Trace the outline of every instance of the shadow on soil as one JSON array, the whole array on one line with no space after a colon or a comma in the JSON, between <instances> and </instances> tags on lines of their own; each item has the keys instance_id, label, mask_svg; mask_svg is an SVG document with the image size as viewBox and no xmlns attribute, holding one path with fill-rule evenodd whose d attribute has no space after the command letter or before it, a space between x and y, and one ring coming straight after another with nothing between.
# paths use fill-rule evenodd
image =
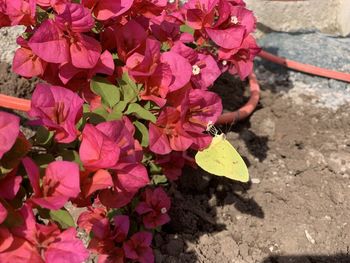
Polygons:
<instances>
[{"instance_id":1,"label":"shadow on soil","mask_svg":"<svg viewBox=\"0 0 350 263\"><path fill-rule=\"evenodd\" d=\"M337 254L328 256L316 255L301 255L295 256L291 255L285 256L272 256L265 259L262 263L349 263L350 261L350 257L349 253L345 254L341 253L342 254Z\"/></svg>"}]
</instances>

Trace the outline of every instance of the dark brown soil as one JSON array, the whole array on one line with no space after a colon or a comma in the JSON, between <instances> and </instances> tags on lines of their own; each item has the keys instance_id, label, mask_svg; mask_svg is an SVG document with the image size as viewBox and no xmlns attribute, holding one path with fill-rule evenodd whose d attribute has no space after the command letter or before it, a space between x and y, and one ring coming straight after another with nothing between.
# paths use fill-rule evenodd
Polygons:
<instances>
[{"instance_id":1,"label":"dark brown soil","mask_svg":"<svg viewBox=\"0 0 350 263\"><path fill-rule=\"evenodd\" d=\"M280 75L262 70L258 76L263 90L259 107L250 119L238 124L221 128L246 161L253 182L247 184L242 184L209 175L200 170L186 169L182 178L171 190L173 200L171 212L172 222L163 228L164 232L157 234L154 243L157 262L201 262L274 263L295 262L302 263L331 262L349 262L350 228L350 129L349 106L344 106L336 110L312 106L309 102L311 98L306 94L302 96L302 103L291 96L284 95L288 90L294 88L288 81L288 75ZM32 82L9 73L10 67L0 63L0 92L21 97L28 97L34 86ZM224 105L227 110L235 109L247 99L243 94L244 86L226 76L217 82L217 88L223 96Z\"/></svg>"},{"instance_id":2,"label":"dark brown soil","mask_svg":"<svg viewBox=\"0 0 350 263\"><path fill-rule=\"evenodd\" d=\"M349 106L343 106L337 110L315 107L308 103L311 99L306 93L301 97L305 103L300 104L300 98L289 97L276 90L286 90L293 88L288 81L288 75L277 74L272 82L266 79L273 73L260 70L259 76L263 91L259 107L250 119L236 125L227 133L227 137L246 160L252 180L251 184L242 184L211 176L199 170L186 170L173 195L172 222L165 228L166 234L158 235L155 244L158 248L156 252L158 262L202 262L273 263L296 262L300 263L333 262L350 262L349 248L350 242L350 130ZM226 110L235 108L235 104L244 102L242 86L226 77L217 82L217 90L221 90ZM230 127L221 127L224 132Z\"/></svg>"}]
</instances>

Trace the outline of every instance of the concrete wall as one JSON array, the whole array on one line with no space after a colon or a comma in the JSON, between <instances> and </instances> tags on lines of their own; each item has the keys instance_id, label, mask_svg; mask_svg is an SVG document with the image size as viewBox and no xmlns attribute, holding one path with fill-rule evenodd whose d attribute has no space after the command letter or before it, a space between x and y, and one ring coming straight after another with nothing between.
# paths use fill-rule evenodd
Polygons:
<instances>
[{"instance_id":1,"label":"concrete wall","mask_svg":"<svg viewBox=\"0 0 350 263\"><path fill-rule=\"evenodd\" d=\"M330 34L345 36L350 34L350 0L246 0L248 8L254 11L258 21L269 28L276 31L296 32L315 31L315 30Z\"/></svg>"}]
</instances>

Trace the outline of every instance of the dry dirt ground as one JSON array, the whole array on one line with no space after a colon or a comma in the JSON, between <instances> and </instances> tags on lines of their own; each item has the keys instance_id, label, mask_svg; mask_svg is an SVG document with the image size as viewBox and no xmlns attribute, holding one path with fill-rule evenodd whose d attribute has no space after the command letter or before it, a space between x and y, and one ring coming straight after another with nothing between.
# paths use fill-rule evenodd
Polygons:
<instances>
[{"instance_id":1,"label":"dry dirt ground","mask_svg":"<svg viewBox=\"0 0 350 263\"><path fill-rule=\"evenodd\" d=\"M260 66L257 73L262 89L261 100L259 106L250 119L232 126L220 127L244 158L249 167L252 183L242 184L211 176L199 170L186 169L182 178L171 190L173 200L171 212L172 222L163 228L163 232L156 235L154 243L157 262L193 262L224 263L228 262L247 263L285 263L350 262L349 250L350 240L350 129L349 107L345 102L336 108L321 104L322 94L303 92L303 84L296 82L291 83L289 72L278 71L274 73ZM230 111L243 103L247 98L242 84L226 76L217 81L216 90L223 95L225 108ZM33 87L33 83L9 73L10 66L0 63L0 92L27 97Z\"/></svg>"}]
</instances>

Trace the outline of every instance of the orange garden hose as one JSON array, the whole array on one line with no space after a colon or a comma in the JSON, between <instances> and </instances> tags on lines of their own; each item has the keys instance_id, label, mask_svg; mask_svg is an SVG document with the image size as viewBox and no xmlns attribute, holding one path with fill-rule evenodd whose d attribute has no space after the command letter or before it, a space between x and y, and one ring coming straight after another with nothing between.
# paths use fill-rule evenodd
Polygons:
<instances>
[{"instance_id":1,"label":"orange garden hose","mask_svg":"<svg viewBox=\"0 0 350 263\"><path fill-rule=\"evenodd\" d=\"M248 117L255 109L259 101L260 95L260 88L256 78L256 76L253 72L249 76L250 97L248 101L244 106L237 110L232 112L223 113L218 119L216 123L217 124L227 124L234 123L240 120L242 120Z\"/></svg>"},{"instance_id":2,"label":"orange garden hose","mask_svg":"<svg viewBox=\"0 0 350 263\"><path fill-rule=\"evenodd\" d=\"M292 69L306 73L323 77L335 79L347 82L350 82L350 74L348 73L339 72L310 65L301 63L277 56L263 50L259 54L260 57L275 63L286 67ZM254 73L249 75L250 94L250 98L248 102L242 107L236 111L224 113L218 118L217 124L233 123L237 121L242 120L248 117L255 109L258 103L260 96L260 88ZM16 110L23 111L29 111L31 102L28 100L5 95L0 94L0 107Z\"/></svg>"},{"instance_id":3,"label":"orange garden hose","mask_svg":"<svg viewBox=\"0 0 350 263\"><path fill-rule=\"evenodd\" d=\"M23 99L15 97L0 94L0 107L16 110L22 111L26 112L30 110L31 101L26 99Z\"/></svg>"}]
</instances>

